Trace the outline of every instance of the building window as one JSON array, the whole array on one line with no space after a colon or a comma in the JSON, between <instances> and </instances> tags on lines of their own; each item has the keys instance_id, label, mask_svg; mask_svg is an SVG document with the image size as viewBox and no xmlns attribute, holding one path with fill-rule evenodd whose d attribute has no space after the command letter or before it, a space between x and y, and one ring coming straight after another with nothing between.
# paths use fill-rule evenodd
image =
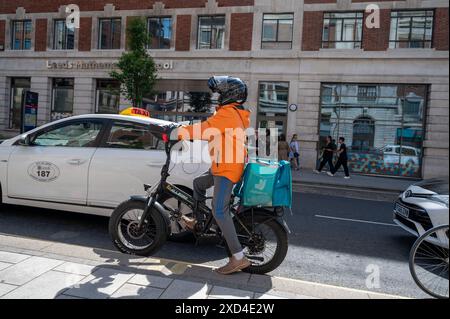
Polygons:
<instances>
[{"instance_id":1,"label":"building window","mask_svg":"<svg viewBox=\"0 0 450 319\"><path fill-rule=\"evenodd\" d=\"M425 124L426 105L428 97L428 85L400 84L360 84L338 83L323 83L322 88L319 150L323 149L327 135L337 140L341 136L345 138L348 147L349 163L350 170L356 173L386 175L421 178L421 173Z\"/></svg>"},{"instance_id":2,"label":"building window","mask_svg":"<svg viewBox=\"0 0 450 319\"><path fill-rule=\"evenodd\" d=\"M377 86L368 86L364 85L362 86L358 86L358 101L363 102L372 102L376 101L377 97Z\"/></svg>"},{"instance_id":3,"label":"building window","mask_svg":"<svg viewBox=\"0 0 450 319\"><path fill-rule=\"evenodd\" d=\"M31 20L22 20L18 21L12 21L12 42L11 49L16 50L27 50L31 49L31 42L32 24Z\"/></svg>"},{"instance_id":4,"label":"building window","mask_svg":"<svg viewBox=\"0 0 450 319\"><path fill-rule=\"evenodd\" d=\"M74 92L74 79L68 78L53 78L52 99L52 113L54 113L62 116L69 115L73 113Z\"/></svg>"},{"instance_id":5,"label":"building window","mask_svg":"<svg viewBox=\"0 0 450 319\"><path fill-rule=\"evenodd\" d=\"M262 49L292 49L293 30L294 16L293 14L264 14L263 21L262 44Z\"/></svg>"},{"instance_id":6,"label":"building window","mask_svg":"<svg viewBox=\"0 0 450 319\"><path fill-rule=\"evenodd\" d=\"M66 21L64 20L56 20L55 19L54 24L53 48L53 49L58 50L70 50L74 49L74 29L67 28Z\"/></svg>"},{"instance_id":7,"label":"building window","mask_svg":"<svg viewBox=\"0 0 450 319\"><path fill-rule=\"evenodd\" d=\"M152 17L148 19L148 31L151 38L150 43L148 47L150 49L170 49L171 45L172 29L172 17Z\"/></svg>"},{"instance_id":8,"label":"building window","mask_svg":"<svg viewBox=\"0 0 450 319\"><path fill-rule=\"evenodd\" d=\"M200 16L198 23L198 49L224 49L225 22L225 16Z\"/></svg>"},{"instance_id":9,"label":"building window","mask_svg":"<svg viewBox=\"0 0 450 319\"><path fill-rule=\"evenodd\" d=\"M120 49L121 45L120 46L121 40L121 18L110 18L106 19L99 19L99 49Z\"/></svg>"},{"instance_id":10,"label":"building window","mask_svg":"<svg viewBox=\"0 0 450 319\"><path fill-rule=\"evenodd\" d=\"M286 114L288 106L289 84L288 82L260 82L259 87L259 113L263 113Z\"/></svg>"},{"instance_id":11,"label":"building window","mask_svg":"<svg viewBox=\"0 0 450 319\"><path fill-rule=\"evenodd\" d=\"M357 151L369 151L373 148L375 136L375 122L372 118L363 116L357 119L353 123L352 149L352 150Z\"/></svg>"},{"instance_id":12,"label":"building window","mask_svg":"<svg viewBox=\"0 0 450 319\"><path fill-rule=\"evenodd\" d=\"M148 126L138 124L121 122L114 122L111 128L110 134L106 143L106 147L111 148L131 149L140 150L147 150L164 149L164 143L160 143L159 141L150 131Z\"/></svg>"},{"instance_id":13,"label":"building window","mask_svg":"<svg viewBox=\"0 0 450 319\"><path fill-rule=\"evenodd\" d=\"M350 13L325 13L324 18L322 42L322 48L348 49L361 48L362 44L362 39L363 13L359 12L354 12Z\"/></svg>"},{"instance_id":14,"label":"building window","mask_svg":"<svg viewBox=\"0 0 450 319\"><path fill-rule=\"evenodd\" d=\"M432 48L432 43L433 29L434 11L430 10L425 11L395 11L391 12L390 48Z\"/></svg>"},{"instance_id":15,"label":"building window","mask_svg":"<svg viewBox=\"0 0 450 319\"><path fill-rule=\"evenodd\" d=\"M104 79L98 79L96 87L96 112L104 114L119 114L120 92L120 83L114 80Z\"/></svg>"},{"instance_id":16,"label":"building window","mask_svg":"<svg viewBox=\"0 0 450 319\"><path fill-rule=\"evenodd\" d=\"M11 78L11 90L10 97L11 95L9 123L9 128L14 129L21 129L23 108L22 107L22 98L24 91L29 90L30 88L30 78Z\"/></svg>"}]
</instances>

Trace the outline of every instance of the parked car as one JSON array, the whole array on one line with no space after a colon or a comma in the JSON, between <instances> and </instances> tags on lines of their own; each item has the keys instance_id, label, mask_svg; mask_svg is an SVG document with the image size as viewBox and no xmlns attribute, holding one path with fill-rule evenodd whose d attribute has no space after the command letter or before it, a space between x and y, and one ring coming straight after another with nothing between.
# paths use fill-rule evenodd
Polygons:
<instances>
[{"instance_id":1,"label":"parked car","mask_svg":"<svg viewBox=\"0 0 450 319\"><path fill-rule=\"evenodd\" d=\"M409 164L414 165L420 165L420 149L409 146L391 145L385 145L381 150L383 156L384 164L398 164L405 165Z\"/></svg>"},{"instance_id":2,"label":"parked car","mask_svg":"<svg viewBox=\"0 0 450 319\"><path fill-rule=\"evenodd\" d=\"M171 123L155 119L118 115L104 115L96 114L70 117L44 125L29 132L4 141L0 146L0 183L1 199L3 203L30 206L108 216L117 205L131 196L144 194L143 184L153 184L159 181L161 168L165 161L164 144L162 140L161 126ZM201 159L209 159L208 150L204 142L199 142L202 149L193 153L194 143L183 142L185 146L183 152L176 150L177 154L173 155L177 163L173 167L170 180L187 191L191 191L193 178L208 170L210 163Z\"/></svg>"},{"instance_id":3,"label":"parked car","mask_svg":"<svg viewBox=\"0 0 450 319\"><path fill-rule=\"evenodd\" d=\"M404 192L399 196L395 203L394 210L394 222L402 228L415 236L420 236L430 229L437 226L444 225L449 223L449 179L430 179L412 185Z\"/></svg>"}]
</instances>

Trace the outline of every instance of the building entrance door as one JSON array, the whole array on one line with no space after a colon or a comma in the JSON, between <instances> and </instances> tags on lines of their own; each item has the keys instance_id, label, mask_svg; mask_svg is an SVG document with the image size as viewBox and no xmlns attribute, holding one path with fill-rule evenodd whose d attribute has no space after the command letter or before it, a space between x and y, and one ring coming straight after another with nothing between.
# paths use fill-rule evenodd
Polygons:
<instances>
[{"instance_id":1,"label":"building entrance door","mask_svg":"<svg viewBox=\"0 0 450 319\"><path fill-rule=\"evenodd\" d=\"M282 134L286 135L287 120L287 116L275 116L259 115L258 118L258 128L264 129L268 129L275 128L278 130L278 136Z\"/></svg>"},{"instance_id":2,"label":"building entrance door","mask_svg":"<svg viewBox=\"0 0 450 319\"><path fill-rule=\"evenodd\" d=\"M11 78L10 104L9 129L15 129L20 130L22 126L22 117L23 109L22 100L23 92L30 89L30 78Z\"/></svg>"}]
</instances>

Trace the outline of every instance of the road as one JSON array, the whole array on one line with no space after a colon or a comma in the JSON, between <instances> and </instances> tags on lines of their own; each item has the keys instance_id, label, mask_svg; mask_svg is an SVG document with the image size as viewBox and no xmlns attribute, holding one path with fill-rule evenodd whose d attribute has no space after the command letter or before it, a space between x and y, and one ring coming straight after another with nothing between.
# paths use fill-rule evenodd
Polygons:
<instances>
[{"instance_id":1,"label":"road","mask_svg":"<svg viewBox=\"0 0 450 319\"><path fill-rule=\"evenodd\" d=\"M392 223L392 203L309 194L295 193L293 215L287 214L286 219L291 231L288 256L285 261L272 275L321 283L411 297L426 297L417 287L410 276L408 266L408 253L415 239L400 228ZM114 249L107 233L108 218L80 214L12 206L2 206L0 213L0 234L47 240L104 249ZM195 246L191 243L174 243L170 242L158 253L158 257L172 259L194 263L206 263L212 265L220 265L224 263L224 250L213 245L204 244Z\"/></svg>"}]
</instances>

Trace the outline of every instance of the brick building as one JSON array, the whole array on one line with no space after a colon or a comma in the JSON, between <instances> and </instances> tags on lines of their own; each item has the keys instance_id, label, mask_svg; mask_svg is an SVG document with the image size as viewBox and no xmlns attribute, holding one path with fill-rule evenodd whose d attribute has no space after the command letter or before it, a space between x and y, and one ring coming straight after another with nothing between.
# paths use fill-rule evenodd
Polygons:
<instances>
[{"instance_id":1,"label":"brick building","mask_svg":"<svg viewBox=\"0 0 450 319\"><path fill-rule=\"evenodd\" d=\"M39 93L38 124L76 114L117 112L129 103L112 91L118 85L110 80L109 73L125 48L127 22L134 17L146 17L152 38L149 49L159 68L158 94L146 97L145 104L153 116L178 121L202 117L195 111L212 109L214 103L208 95L204 80L214 74L228 74L240 77L249 84L250 93L248 105L253 109L252 122L255 127L276 127L289 138L296 132L301 140L301 161L303 167L315 168L325 136L344 136L349 147L351 168L354 172L407 177L421 177L448 176L449 146L448 138L449 94L448 0L419 0L378 1L358 0L138 0L40 0L0 0L0 133L4 136L17 134L22 123L21 95L24 89ZM76 3L81 10L80 28L70 29L65 26L66 4ZM373 3L379 6L380 25L372 28L366 8Z\"/></svg>"}]
</instances>

